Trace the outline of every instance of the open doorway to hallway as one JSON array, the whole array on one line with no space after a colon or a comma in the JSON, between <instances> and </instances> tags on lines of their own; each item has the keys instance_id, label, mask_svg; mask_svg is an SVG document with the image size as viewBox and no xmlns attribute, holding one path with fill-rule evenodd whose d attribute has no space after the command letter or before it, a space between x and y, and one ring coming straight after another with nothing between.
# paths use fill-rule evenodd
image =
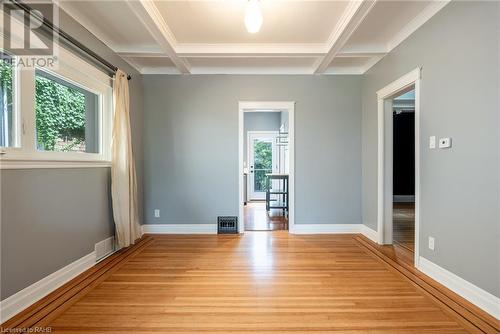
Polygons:
<instances>
[{"instance_id":1,"label":"open doorway to hallway","mask_svg":"<svg viewBox=\"0 0 500 334\"><path fill-rule=\"evenodd\" d=\"M242 178L240 185L240 194L241 198L240 209L240 232L249 231L262 231L289 230L292 222L293 225L293 168L291 164L293 151L291 147L293 131L293 102L240 102L240 163ZM248 107L242 109L242 105Z\"/></svg>"},{"instance_id":2,"label":"open doorway to hallway","mask_svg":"<svg viewBox=\"0 0 500 334\"><path fill-rule=\"evenodd\" d=\"M377 217L377 242L381 245L385 245L385 249L407 264L418 268L420 253L419 249L420 195L420 120L421 69L417 68L377 91L378 133L378 175L377 186L378 190Z\"/></svg>"},{"instance_id":3,"label":"open doorway to hallway","mask_svg":"<svg viewBox=\"0 0 500 334\"><path fill-rule=\"evenodd\" d=\"M288 111L257 111L244 113L244 163L244 181L246 185L244 209L245 231L260 231L283 230L288 229L288 174L289 170L288 161Z\"/></svg>"},{"instance_id":4,"label":"open doorway to hallway","mask_svg":"<svg viewBox=\"0 0 500 334\"><path fill-rule=\"evenodd\" d=\"M397 244L405 248L409 251L414 252L415 246L415 90L413 89L393 98L393 176L393 243Z\"/></svg>"}]
</instances>

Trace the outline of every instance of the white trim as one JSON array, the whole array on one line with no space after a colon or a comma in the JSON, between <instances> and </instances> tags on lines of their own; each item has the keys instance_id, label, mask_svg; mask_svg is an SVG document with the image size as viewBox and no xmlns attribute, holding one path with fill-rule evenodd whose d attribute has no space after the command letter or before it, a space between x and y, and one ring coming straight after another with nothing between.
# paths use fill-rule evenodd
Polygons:
<instances>
[{"instance_id":1,"label":"white trim","mask_svg":"<svg viewBox=\"0 0 500 334\"><path fill-rule=\"evenodd\" d=\"M378 106L378 173L377 186L378 190L377 203L377 222L378 244L392 243L392 236L389 240L385 240L385 234L391 235L392 231L384 231L388 204L385 199L390 196L392 203L392 186L388 186L388 182L385 178L386 169L385 162L386 157L385 146L385 101L389 98L413 85L415 90L415 243L414 258L415 266L418 266L419 256L420 212L420 92L421 68L417 68L410 72L381 89L377 92Z\"/></svg>"},{"instance_id":2,"label":"white trim","mask_svg":"<svg viewBox=\"0 0 500 334\"><path fill-rule=\"evenodd\" d=\"M174 64L181 73L190 73L190 66L186 59L178 57L175 49L177 42L174 35L168 26L165 20L156 6L153 1L141 0L135 1L126 1L126 3L147 30Z\"/></svg>"},{"instance_id":3,"label":"white trim","mask_svg":"<svg viewBox=\"0 0 500 334\"><path fill-rule=\"evenodd\" d=\"M142 234L217 234L217 224L143 224L142 227Z\"/></svg>"},{"instance_id":4,"label":"white trim","mask_svg":"<svg viewBox=\"0 0 500 334\"><path fill-rule=\"evenodd\" d=\"M424 257L420 257L417 269L443 285L491 315L500 321L500 298L497 297L449 271L432 262Z\"/></svg>"},{"instance_id":5,"label":"white trim","mask_svg":"<svg viewBox=\"0 0 500 334\"><path fill-rule=\"evenodd\" d=\"M0 170L17 169L47 169L70 168L100 168L111 167L111 162L103 161L95 160L97 161L62 161L40 160L0 160Z\"/></svg>"},{"instance_id":6,"label":"white trim","mask_svg":"<svg viewBox=\"0 0 500 334\"><path fill-rule=\"evenodd\" d=\"M215 44L205 43L181 43L176 46L176 53L181 57L219 57L223 58L230 57L310 57L325 55L328 51L327 44L321 43L219 43Z\"/></svg>"},{"instance_id":7,"label":"white trim","mask_svg":"<svg viewBox=\"0 0 500 334\"><path fill-rule=\"evenodd\" d=\"M190 69L191 73L195 75L200 74L230 74L253 75L294 75L313 74L313 69L310 67L206 67L200 66L202 67L193 67Z\"/></svg>"},{"instance_id":8,"label":"white trim","mask_svg":"<svg viewBox=\"0 0 500 334\"><path fill-rule=\"evenodd\" d=\"M76 56L59 45L59 55L57 67L49 69L45 68L39 68L43 71L97 95L99 97L98 116L97 120L99 137L98 149L99 153L39 151L35 146L36 138L35 89L35 68L16 68L18 75L16 86L16 110L23 126L18 129L21 142L19 147L8 147L0 148L1 153L0 160L0 169L37 168L60 168L73 167L77 165L87 167L104 164L109 166L111 157L111 140L113 107L112 102L112 81L107 74Z\"/></svg>"},{"instance_id":9,"label":"white trim","mask_svg":"<svg viewBox=\"0 0 500 334\"><path fill-rule=\"evenodd\" d=\"M361 233L362 228L363 224L295 224L293 231L294 234L356 234Z\"/></svg>"},{"instance_id":10,"label":"white trim","mask_svg":"<svg viewBox=\"0 0 500 334\"><path fill-rule=\"evenodd\" d=\"M96 263L95 251L75 261L51 274L0 302L0 323L4 322L36 302L69 281L90 268Z\"/></svg>"},{"instance_id":11,"label":"white trim","mask_svg":"<svg viewBox=\"0 0 500 334\"><path fill-rule=\"evenodd\" d=\"M373 8L377 0L364 0L362 1L350 1L340 19L329 38L328 42L329 50L319 63L314 72L314 73L319 74L323 73L328 68L332 61L340 51L368 14Z\"/></svg>"},{"instance_id":12,"label":"white trim","mask_svg":"<svg viewBox=\"0 0 500 334\"><path fill-rule=\"evenodd\" d=\"M374 242L377 242L378 238L378 236L377 231L374 230L369 227L365 224L361 224L360 231L360 233Z\"/></svg>"},{"instance_id":13,"label":"white trim","mask_svg":"<svg viewBox=\"0 0 500 334\"><path fill-rule=\"evenodd\" d=\"M289 232L293 233L294 229L295 213L295 142L294 144L295 136L295 101L240 101L238 104L238 195L238 229L240 233L244 233L244 199L243 170L244 119L244 112L281 111L288 111L289 123L289 160L290 164L289 169L289 212L288 216L289 228Z\"/></svg>"},{"instance_id":14,"label":"white trim","mask_svg":"<svg viewBox=\"0 0 500 334\"><path fill-rule=\"evenodd\" d=\"M166 66L162 67L151 67L147 66L139 69L140 73L145 75L152 74L154 75L157 74L178 75L183 74L175 67L170 67Z\"/></svg>"}]
</instances>

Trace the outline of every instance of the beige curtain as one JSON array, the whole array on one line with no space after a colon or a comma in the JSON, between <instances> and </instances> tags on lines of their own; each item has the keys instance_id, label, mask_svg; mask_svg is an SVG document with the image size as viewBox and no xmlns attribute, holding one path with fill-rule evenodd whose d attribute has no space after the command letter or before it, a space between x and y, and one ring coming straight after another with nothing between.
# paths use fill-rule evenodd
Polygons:
<instances>
[{"instance_id":1,"label":"beige curtain","mask_svg":"<svg viewBox=\"0 0 500 334\"><path fill-rule=\"evenodd\" d=\"M129 246L135 242L140 236L140 229L138 217L137 194L137 186L135 166L132 149L129 109L129 89L128 85L127 74L119 70L117 70L114 86L114 104L115 104L112 141L112 165L111 172L113 213L116 229L117 243L120 248Z\"/></svg>"}]
</instances>

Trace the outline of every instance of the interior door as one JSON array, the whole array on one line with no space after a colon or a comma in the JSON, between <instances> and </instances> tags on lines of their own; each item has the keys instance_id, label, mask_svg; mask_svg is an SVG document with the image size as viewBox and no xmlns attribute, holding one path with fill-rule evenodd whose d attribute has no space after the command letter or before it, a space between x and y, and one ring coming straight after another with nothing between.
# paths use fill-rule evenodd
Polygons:
<instances>
[{"instance_id":1,"label":"interior door","mask_svg":"<svg viewBox=\"0 0 500 334\"><path fill-rule=\"evenodd\" d=\"M266 175L270 173L277 173L279 168L278 163L278 154L277 150L276 139L278 132L249 132L248 137L248 164L249 168L248 187L248 196L250 200L264 200L267 188L267 179Z\"/></svg>"}]
</instances>

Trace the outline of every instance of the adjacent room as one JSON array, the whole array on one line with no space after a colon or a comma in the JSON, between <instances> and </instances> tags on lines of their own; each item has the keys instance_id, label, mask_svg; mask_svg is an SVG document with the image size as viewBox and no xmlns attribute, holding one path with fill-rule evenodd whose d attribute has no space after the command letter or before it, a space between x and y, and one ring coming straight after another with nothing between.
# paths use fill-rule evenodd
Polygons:
<instances>
[{"instance_id":1,"label":"adjacent room","mask_svg":"<svg viewBox=\"0 0 500 334\"><path fill-rule=\"evenodd\" d=\"M125 333L500 333L500 1L390 0L2 0L0 8L0 333L121 334Z\"/></svg>"},{"instance_id":2,"label":"adjacent room","mask_svg":"<svg viewBox=\"0 0 500 334\"><path fill-rule=\"evenodd\" d=\"M243 122L244 133L243 150L244 225L245 231L263 231L288 230L289 202L289 155L288 146L289 142L288 123L288 111L275 110L271 111L252 110L244 111Z\"/></svg>"}]
</instances>

